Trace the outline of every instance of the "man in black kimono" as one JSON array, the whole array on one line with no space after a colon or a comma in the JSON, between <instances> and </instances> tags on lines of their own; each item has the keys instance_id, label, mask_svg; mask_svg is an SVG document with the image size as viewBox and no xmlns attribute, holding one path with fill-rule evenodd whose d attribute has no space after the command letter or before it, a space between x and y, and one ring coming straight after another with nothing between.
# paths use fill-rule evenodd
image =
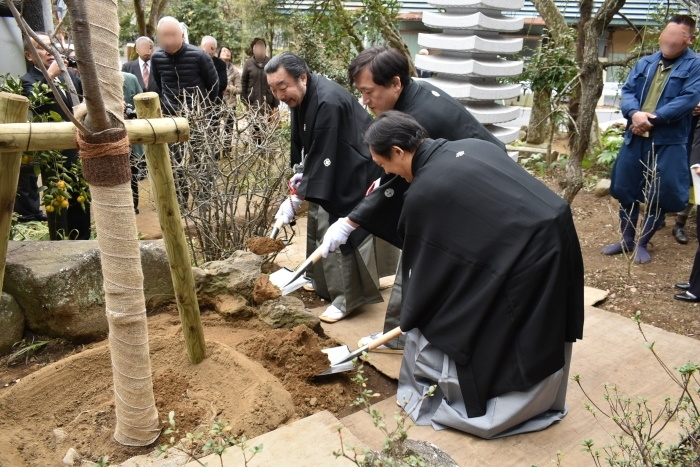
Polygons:
<instances>
[{"instance_id":1,"label":"man in black kimono","mask_svg":"<svg viewBox=\"0 0 700 467\"><path fill-rule=\"evenodd\" d=\"M409 183L399 221L398 234L403 246L403 305L400 328L408 334L399 379L398 398L417 424L432 424L437 430L449 426L487 439L543 429L566 416L565 398L572 343L583 336L583 261L569 205L507 156L501 147L472 138L453 142L428 139L426 131L411 116L390 110L377 117L364 135L374 160L388 173L399 175ZM438 385L434 397L424 397L432 384Z\"/></svg>"},{"instance_id":2,"label":"man in black kimono","mask_svg":"<svg viewBox=\"0 0 700 467\"><path fill-rule=\"evenodd\" d=\"M376 116L393 109L412 115L428 132L433 139L442 138L453 141L469 138L475 138L487 141L504 148L503 144L471 115L462 104L442 90L427 82L415 80L410 77L408 59L395 49L378 46L363 50L351 63L348 72L350 80L362 95L363 101ZM387 175L375 184L376 188L349 214L348 218L329 228L329 232L324 239L324 247L332 251L347 239L341 233L348 230L345 226L349 219L351 226L361 225L366 230L398 247L397 225L403 202L403 194L409 185L401 176ZM400 262L387 308L383 333L398 326L401 307L402 268ZM386 344L379 351L393 352L402 350L404 337L400 337ZM358 345L366 345L382 332L378 332L362 339Z\"/></svg>"},{"instance_id":3,"label":"man in black kimono","mask_svg":"<svg viewBox=\"0 0 700 467\"><path fill-rule=\"evenodd\" d=\"M311 72L303 59L289 52L285 52L272 58L265 67L267 81L274 95L290 107L292 139L291 161L303 174L294 178L296 192L281 205L275 218L283 218L287 224L293 219L303 200L309 200L308 235L314 244L307 244L307 250L315 250L317 240L322 238L328 225L345 216L364 196L367 188L382 172L372 161L367 148L360 136L372 119L353 96L336 83ZM363 305L382 301L378 288L378 275L373 237L361 228L349 235L348 245L339 251L326 255L313 269L311 277L316 292L332 302L320 317L323 321L332 323L344 318L353 310Z\"/></svg>"}]
</instances>

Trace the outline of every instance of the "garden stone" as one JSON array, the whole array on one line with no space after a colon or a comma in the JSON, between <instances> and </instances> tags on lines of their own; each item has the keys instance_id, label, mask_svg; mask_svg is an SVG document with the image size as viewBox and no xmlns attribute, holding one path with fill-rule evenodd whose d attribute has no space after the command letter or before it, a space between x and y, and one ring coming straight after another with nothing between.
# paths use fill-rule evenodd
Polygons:
<instances>
[{"instance_id":1,"label":"garden stone","mask_svg":"<svg viewBox=\"0 0 700 467\"><path fill-rule=\"evenodd\" d=\"M51 337L64 338L74 342L87 342L104 338L108 332L99 248L96 240L83 241L59 241L9 242L4 283L4 290L15 298L26 319L26 327L35 333ZM174 296L169 264L162 240L140 242L144 275L144 292L147 304L152 297Z\"/></svg>"},{"instance_id":2,"label":"garden stone","mask_svg":"<svg viewBox=\"0 0 700 467\"><path fill-rule=\"evenodd\" d=\"M308 311L301 300L295 297L284 296L277 299L268 301L262 304L259 314L259 319L273 328L288 328L290 329L299 325L305 325L313 330L321 326L319 318Z\"/></svg>"},{"instance_id":3,"label":"garden stone","mask_svg":"<svg viewBox=\"0 0 700 467\"><path fill-rule=\"evenodd\" d=\"M10 353L15 343L21 340L24 334L25 322L24 314L14 298L14 297L6 293L2 293L0 299L0 356Z\"/></svg>"}]
</instances>

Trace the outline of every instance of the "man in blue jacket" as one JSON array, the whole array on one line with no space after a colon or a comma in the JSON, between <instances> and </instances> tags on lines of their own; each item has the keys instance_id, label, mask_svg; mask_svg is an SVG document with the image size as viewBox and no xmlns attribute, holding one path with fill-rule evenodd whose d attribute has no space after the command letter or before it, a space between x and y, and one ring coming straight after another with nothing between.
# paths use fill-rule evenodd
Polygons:
<instances>
[{"instance_id":1,"label":"man in blue jacket","mask_svg":"<svg viewBox=\"0 0 700 467\"><path fill-rule=\"evenodd\" d=\"M700 60L690 47L695 37L695 19L686 15L673 16L661 34L659 40L660 52L638 60L622 89L621 113L629 120L624 142L611 174L611 195L620 202L619 214L623 241L603 248L602 254L612 255L635 251L635 263L645 264L652 260L647 248L648 242L661 225L667 212L678 212L684 209L688 200L689 172L686 155L687 136L690 132L692 111L700 101ZM641 202L646 203L646 211L641 224L637 227Z\"/></svg>"}]
</instances>

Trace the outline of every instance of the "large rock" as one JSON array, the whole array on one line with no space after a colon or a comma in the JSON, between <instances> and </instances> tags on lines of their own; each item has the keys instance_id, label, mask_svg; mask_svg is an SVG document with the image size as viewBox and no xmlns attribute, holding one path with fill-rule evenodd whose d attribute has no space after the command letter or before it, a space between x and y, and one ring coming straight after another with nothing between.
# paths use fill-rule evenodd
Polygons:
<instances>
[{"instance_id":1,"label":"large rock","mask_svg":"<svg viewBox=\"0 0 700 467\"><path fill-rule=\"evenodd\" d=\"M4 286L4 290L14 296L26 318L26 326L34 332L53 337L62 337L75 342L83 342L103 338L107 332L102 272L97 241L68 241L38 242L9 242ZM144 275L144 291L147 302L154 296L174 296L168 261L163 241L142 241L141 246Z\"/></svg>"},{"instance_id":2,"label":"large rock","mask_svg":"<svg viewBox=\"0 0 700 467\"><path fill-rule=\"evenodd\" d=\"M241 295L251 302L255 281L261 273L262 257L249 252L236 251L229 259L205 263L199 268L193 268L196 289L198 297L215 297L221 295Z\"/></svg>"},{"instance_id":3,"label":"large rock","mask_svg":"<svg viewBox=\"0 0 700 467\"><path fill-rule=\"evenodd\" d=\"M14 298L5 292L0 295L0 356L7 354L12 350L14 344L22 339L24 333L25 323L24 314Z\"/></svg>"},{"instance_id":4,"label":"large rock","mask_svg":"<svg viewBox=\"0 0 700 467\"><path fill-rule=\"evenodd\" d=\"M292 328L301 325L305 325L312 329L320 327L320 323L319 318L308 311L301 300L295 297L283 296L277 299L268 301L262 304L258 315L260 320L273 328Z\"/></svg>"}]
</instances>

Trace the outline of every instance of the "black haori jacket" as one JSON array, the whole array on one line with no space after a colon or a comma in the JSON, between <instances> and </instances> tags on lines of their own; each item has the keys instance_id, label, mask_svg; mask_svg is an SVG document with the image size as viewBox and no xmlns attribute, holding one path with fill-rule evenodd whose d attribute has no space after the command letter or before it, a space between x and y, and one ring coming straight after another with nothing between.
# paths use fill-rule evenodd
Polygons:
<instances>
[{"instance_id":1,"label":"black haori jacket","mask_svg":"<svg viewBox=\"0 0 700 467\"><path fill-rule=\"evenodd\" d=\"M373 162L368 148L362 141L362 134L371 121L370 115L349 92L333 81L311 72L307 81L306 93L299 107L291 109L291 127L292 131L291 164L303 163L303 177L298 189L298 194L319 205L330 214L331 222L346 216L364 198L367 189L382 173L381 168ZM350 237L348 243L350 247L357 247L368 233L359 227ZM341 247L344 254L349 251L348 247Z\"/></svg>"},{"instance_id":2,"label":"black haori jacket","mask_svg":"<svg viewBox=\"0 0 700 467\"><path fill-rule=\"evenodd\" d=\"M442 138L453 141L469 138L475 138L490 142L504 148L504 145L483 126L476 119L462 104L442 90L425 81L417 81L412 79L404 89L393 109L413 116L428 132L429 137L435 139ZM398 218L403 204L403 195L408 188L408 184L403 178L393 175L383 175L380 186L355 207L348 217L370 232L401 248L397 233Z\"/></svg>"},{"instance_id":3,"label":"black haori jacket","mask_svg":"<svg viewBox=\"0 0 700 467\"><path fill-rule=\"evenodd\" d=\"M474 138L453 142L427 140L420 146L412 161L414 178L406 193L399 223L399 235L403 242L403 301L400 324L403 332L417 327L428 341L451 357L455 362L468 417L484 416L488 399L514 391L525 391L564 366L564 345L582 337L584 315L583 294L583 261L570 209L565 201L508 157L503 148Z\"/></svg>"}]
</instances>

